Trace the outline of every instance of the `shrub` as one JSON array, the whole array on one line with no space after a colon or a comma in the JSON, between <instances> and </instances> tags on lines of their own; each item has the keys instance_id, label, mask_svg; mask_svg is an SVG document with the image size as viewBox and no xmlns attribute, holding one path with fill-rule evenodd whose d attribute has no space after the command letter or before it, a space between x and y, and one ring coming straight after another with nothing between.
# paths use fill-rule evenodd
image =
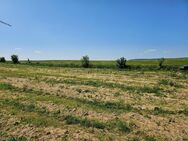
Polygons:
<instances>
[{"instance_id":1,"label":"shrub","mask_svg":"<svg viewBox=\"0 0 188 141\"><path fill-rule=\"evenodd\" d=\"M90 67L90 65L89 56L85 55L87 56L83 56L81 60L82 64L82 67L86 68Z\"/></svg>"},{"instance_id":2,"label":"shrub","mask_svg":"<svg viewBox=\"0 0 188 141\"><path fill-rule=\"evenodd\" d=\"M121 69L127 68L126 67L126 62L127 62L126 58L122 57L116 61L117 63L117 67Z\"/></svg>"},{"instance_id":3,"label":"shrub","mask_svg":"<svg viewBox=\"0 0 188 141\"><path fill-rule=\"evenodd\" d=\"M19 59L17 55L13 55L12 54L11 59L14 64L18 64L19 63Z\"/></svg>"},{"instance_id":4,"label":"shrub","mask_svg":"<svg viewBox=\"0 0 188 141\"><path fill-rule=\"evenodd\" d=\"M5 57L1 57L0 60L0 62L5 63L6 62Z\"/></svg>"},{"instance_id":5,"label":"shrub","mask_svg":"<svg viewBox=\"0 0 188 141\"><path fill-rule=\"evenodd\" d=\"M159 67L162 68L165 61L165 58L161 58L160 60L159 58Z\"/></svg>"}]
</instances>

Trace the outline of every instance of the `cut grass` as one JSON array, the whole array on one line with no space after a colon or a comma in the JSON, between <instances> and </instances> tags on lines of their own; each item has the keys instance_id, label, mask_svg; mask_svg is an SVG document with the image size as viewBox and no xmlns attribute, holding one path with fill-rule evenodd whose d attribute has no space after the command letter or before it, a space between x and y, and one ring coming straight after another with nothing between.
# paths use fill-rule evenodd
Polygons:
<instances>
[{"instance_id":1,"label":"cut grass","mask_svg":"<svg viewBox=\"0 0 188 141\"><path fill-rule=\"evenodd\" d=\"M84 119L75 116L69 115L65 117L64 120L65 120L67 124L80 124L82 126L87 127L91 127L95 128L102 129L106 128L106 125L103 123L96 120L89 120L86 118L82 118Z\"/></svg>"},{"instance_id":2,"label":"cut grass","mask_svg":"<svg viewBox=\"0 0 188 141\"><path fill-rule=\"evenodd\" d=\"M27 133L28 137L34 136L36 140L47 137L50 139L61 140L59 136L61 130L66 131L66 139L88 139L87 136L101 140L127 140L129 139L155 141L153 140L170 140L187 139L187 107L185 107L187 102L187 74L183 72L151 71L120 71L113 69L95 69L44 67L40 67L25 65L11 65L5 64L0 67L0 74L1 82L8 82L0 85L0 118L1 129L2 138L5 139L12 133L19 133L23 136L22 131L31 127L33 129L40 129L40 138L36 132L32 130ZM47 135L45 131L53 129L53 134ZM148 127L142 126L143 122L151 124ZM45 82L53 79L58 82L52 82L48 84ZM131 120L138 124L138 127L130 122ZM63 83L66 85L55 85L59 83ZM174 132L178 130L178 137ZM82 89L77 91L75 89ZM169 132L163 132L164 130ZM48 85L49 87L45 89Z\"/></svg>"},{"instance_id":3,"label":"cut grass","mask_svg":"<svg viewBox=\"0 0 188 141\"><path fill-rule=\"evenodd\" d=\"M153 114L156 115L168 115L166 114L170 115L171 114L175 114L179 112L177 112L166 110L162 109L164 108L159 107L155 107L153 111Z\"/></svg>"},{"instance_id":4,"label":"cut grass","mask_svg":"<svg viewBox=\"0 0 188 141\"><path fill-rule=\"evenodd\" d=\"M38 81L43 81L47 83L53 84L60 84L65 83L63 84L80 85L91 86L96 87L100 87L112 89L117 88L130 93L142 94L147 93L152 93L156 95L157 96L162 96L163 94L163 89L160 88L159 85L151 86L145 86L147 85L141 86L133 86L122 84L114 83L110 82L106 82L95 79L81 78L76 78L78 77L69 76L71 77L65 77L66 79L57 80L52 78L47 78L49 79L36 77ZM32 73L27 74L22 74L24 73L18 74L14 74L14 73L10 76L13 77L13 76L15 77L19 75L19 76L24 77L33 76L32 74ZM46 75L48 74L39 73L38 75L47 76L51 74ZM36 75L36 73L33 73L34 75L35 77ZM9 75L5 74L3 74L7 76Z\"/></svg>"},{"instance_id":5,"label":"cut grass","mask_svg":"<svg viewBox=\"0 0 188 141\"><path fill-rule=\"evenodd\" d=\"M185 109L179 111L179 113L183 113L184 115L188 116L188 107L183 108Z\"/></svg>"},{"instance_id":6,"label":"cut grass","mask_svg":"<svg viewBox=\"0 0 188 141\"><path fill-rule=\"evenodd\" d=\"M97 80L90 80L74 79L68 79L60 80L52 79L53 78L46 80L47 79L42 79L46 82L52 84L62 83L76 85L83 85L97 87L112 88L110 89L118 88L124 91L128 91L127 92L140 94L147 93L153 93L157 95L160 95L162 91L162 90L158 85L156 86L151 87L144 85L146 86L129 86L121 84L108 82L105 82Z\"/></svg>"},{"instance_id":7,"label":"cut grass","mask_svg":"<svg viewBox=\"0 0 188 141\"><path fill-rule=\"evenodd\" d=\"M41 100L48 100L52 101L57 104L59 103L62 104L66 102L68 104L69 102L69 104L73 103L76 106L81 105L85 105L85 107L89 107L88 106L95 109L99 109L108 110L116 112L120 111L119 112L123 111L124 112L128 112L133 110L132 106L121 101L115 102L109 102L95 101L97 100L90 101L85 99L75 98L65 96L61 96L61 100L59 97L51 95L50 93L46 93L42 91L37 91L37 90L21 88L15 87L9 84L4 83L0 83L0 89L7 90L9 90L13 92L22 92L32 94L34 94L35 98L37 98ZM29 98L31 96L30 94Z\"/></svg>"},{"instance_id":8,"label":"cut grass","mask_svg":"<svg viewBox=\"0 0 188 141\"><path fill-rule=\"evenodd\" d=\"M67 104L70 106L75 107L80 106L84 108L90 108L96 110L100 109L102 110L114 112L116 113L121 112L129 112L134 111L140 113L140 111L143 115L143 111L144 112L156 115L163 115L178 114L178 113L182 114L186 114L186 112L174 111L164 110L163 108L159 107L155 107L154 110L145 110L139 111L139 109L135 108L134 108L129 104L127 104L121 101L115 102L108 102L110 101L105 102L93 100L93 101L88 100L84 99L69 97L65 96L61 96L61 100L58 96L54 96L49 93L46 93L42 91L39 91L31 89L26 89L15 87L9 84L8 83L6 87L6 83L1 83L0 82L0 86L3 85L3 87L0 87L0 88L7 90L7 89L13 92L21 92L30 94L29 96L31 100L31 93L35 99L35 100L46 101L51 101L55 103L56 104ZM43 110L39 112L46 112L44 108ZM25 109L31 109L30 107L26 107ZM25 107L23 106L21 105L21 107ZM16 102L15 105L17 105Z\"/></svg>"},{"instance_id":9,"label":"cut grass","mask_svg":"<svg viewBox=\"0 0 188 141\"><path fill-rule=\"evenodd\" d=\"M66 124L78 124L81 126L86 127L90 127L100 129L104 129L113 130L113 128L117 129L123 132L128 132L132 131L133 126L130 126L130 124L119 120L114 120L106 122L99 122L98 120L94 120L86 118L82 118L77 116L69 115L63 115L59 113L55 114L45 110L45 113L41 108L34 106L29 105L31 104L24 104L19 102L15 99L1 99L0 103L6 106L9 106L15 109L15 110L22 111L29 113L35 113L39 115L37 115L31 116L33 115L27 116L23 116L21 117L21 121L22 123L31 124L44 127L52 125L56 127L58 123L58 121L60 121L64 120Z\"/></svg>"},{"instance_id":10,"label":"cut grass","mask_svg":"<svg viewBox=\"0 0 188 141\"><path fill-rule=\"evenodd\" d=\"M134 129L136 125L134 123L130 122L126 122L119 119L114 119L116 120L113 120L109 122L108 123L109 127L111 128L118 127L119 130L125 133L129 133L130 132Z\"/></svg>"},{"instance_id":11,"label":"cut grass","mask_svg":"<svg viewBox=\"0 0 188 141\"><path fill-rule=\"evenodd\" d=\"M167 79L163 79L159 81L158 84L161 85L174 87L178 88L183 87L181 85L174 81Z\"/></svg>"}]
</instances>

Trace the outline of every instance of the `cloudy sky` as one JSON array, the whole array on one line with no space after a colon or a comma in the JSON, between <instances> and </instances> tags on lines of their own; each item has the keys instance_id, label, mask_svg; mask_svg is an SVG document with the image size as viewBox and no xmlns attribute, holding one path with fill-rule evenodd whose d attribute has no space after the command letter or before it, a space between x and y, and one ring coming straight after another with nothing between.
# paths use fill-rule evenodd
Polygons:
<instances>
[{"instance_id":1,"label":"cloudy sky","mask_svg":"<svg viewBox=\"0 0 188 141\"><path fill-rule=\"evenodd\" d=\"M114 59L123 56L129 59L138 58L178 57L188 57L188 4L187 0L0 0L0 19L12 25L12 28L0 23L0 56L5 56L8 60L11 54L18 54L21 59L55 59L59 60L64 59L79 59L84 55L89 55L91 59Z\"/></svg>"}]
</instances>

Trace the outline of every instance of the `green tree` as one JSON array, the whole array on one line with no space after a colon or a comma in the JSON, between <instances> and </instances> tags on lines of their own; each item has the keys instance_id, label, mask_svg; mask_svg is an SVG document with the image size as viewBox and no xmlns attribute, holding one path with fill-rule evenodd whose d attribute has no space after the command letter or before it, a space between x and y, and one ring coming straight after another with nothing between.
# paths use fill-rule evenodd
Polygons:
<instances>
[{"instance_id":1,"label":"green tree","mask_svg":"<svg viewBox=\"0 0 188 141\"><path fill-rule=\"evenodd\" d=\"M14 64L18 64L19 63L19 59L17 55L13 55L12 54L11 59Z\"/></svg>"},{"instance_id":2,"label":"green tree","mask_svg":"<svg viewBox=\"0 0 188 141\"><path fill-rule=\"evenodd\" d=\"M6 61L5 57L1 57L0 60L0 62L5 63Z\"/></svg>"},{"instance_id":3,"label":"green tree","mask_svg":"<svg viewBox=\"0 0 188 141\"><path fill-rule=\"evenodd\" d=\"M27 61L30 65L31 62L29 58L28 59Z\"/></svg>"},{"instance_id":4,"label":"green tree","mask_svg":"<svg viewBox=\"0 0 188 141\"><path fill-rule=\"evenodd\" d=\"M121 69L127 68L125 67L127 66L126 63L127 62L126 58L122 57L119 59L117 59L116 64L117 62L117 67Z\"/></svg>"},{"instance_id":5,"label":"green tree","mask_svg":"<svg viewBox=\"0 0 188 141\"><path fill-rule=\"evenodd\" d=\"M160 60L159 58L159 67L162 68L165 61L165 58L161 58Z\"/></svg>"},{"instance_id":6,"label":"green tree","mask_svg":"<svg viewBox=\"0 0 188 141\"><path fill-rule=\"evenodd\" d=\"M90 67L90 63L89 56L85 55L87 56L83 56L81 60L82 64L82 67L86 68Z\"/></svg>"}]
</instances>

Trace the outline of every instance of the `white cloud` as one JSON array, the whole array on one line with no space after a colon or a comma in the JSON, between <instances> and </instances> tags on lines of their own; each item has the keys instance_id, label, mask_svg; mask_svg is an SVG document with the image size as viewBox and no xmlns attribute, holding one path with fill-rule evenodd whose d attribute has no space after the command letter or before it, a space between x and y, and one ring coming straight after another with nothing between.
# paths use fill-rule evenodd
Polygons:
<instances>
[{"instance_id":1,"label":"white cloud","mask_svg":"<svg viewBox=\"0 0 188 141\"><path fill-rule=\"evenodd\" d=\"M143 52L145 53L152 53L157 51L157 49L148 49Z\"/></svg>"},{"instance_id":2,"label":"white cloud","mask_svg":"<svg viewBox=\"0 0 188 141\"><path fill-rule=\"evenodd\" d=\"M16 48L13 50L17 50L15 51L20 50L23 48Z\"/></svg>"},{"instance_id":3,"label":"white cloud","mask_svg":"<svg viewBox=\"0 0 188 141\"><path fill-rule=\"evenodd\" d=\"M37 50L35 50L34 53L37 54L41 54L41 51Z\"/></svg>"}]
</instances>

